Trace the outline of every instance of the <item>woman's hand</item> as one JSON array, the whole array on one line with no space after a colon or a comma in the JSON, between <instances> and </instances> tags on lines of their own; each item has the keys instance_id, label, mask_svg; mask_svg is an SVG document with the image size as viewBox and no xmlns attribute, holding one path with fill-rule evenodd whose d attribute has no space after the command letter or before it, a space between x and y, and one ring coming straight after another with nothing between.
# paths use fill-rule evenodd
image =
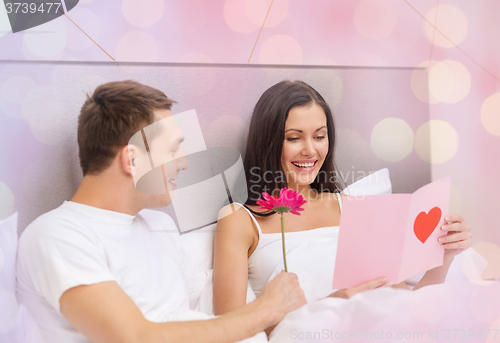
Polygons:
<instances>
[{"instance_id":1,"label":"woman's hand","mask_svg":"<svg viewBox=\"0 0 500 343\"><path fill-rule=\"evenodd\" d=\"M466 223L464 218L457 214L453 214L445 217L446 224L441 227L442 230L448 232L447 235L440 237L439 240L445 250L444 259L446 261L451 260L457 255L465 250L471 246L472 240L471 228Z\"/></svg>"},{"instance_id":2,"label":"woman's hand","mask_svg":"<svg viewBox=\"0 0 500 343\"><path fill-rule=\"evenodd\" d=\"M353 288L343 289L338 290L327 297L338 297L348 299L354 295L360 292L377 288L384 287L388 287L393 285L389 282L387 278L381 278L379 279L373 280L365 283Z\"/></svg>"}]
</instances>

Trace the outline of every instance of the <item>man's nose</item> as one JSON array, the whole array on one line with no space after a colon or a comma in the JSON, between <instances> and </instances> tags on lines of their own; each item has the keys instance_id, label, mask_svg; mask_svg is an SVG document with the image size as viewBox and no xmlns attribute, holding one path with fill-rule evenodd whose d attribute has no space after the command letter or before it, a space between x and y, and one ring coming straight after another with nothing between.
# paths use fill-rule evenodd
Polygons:
<instances>
[{"instance_id":1,"label":"man's nose","mask_svg":"<svg viewBox=\"0 0 500 343\"><path fill-rule=\"evenodd\" d=\"M179 149L176 160L177 168L179 170L184 170L188 168L189 168L189 162L187 158L182 149L183 148L179 148Z\"/></svg>"}]
</instances>

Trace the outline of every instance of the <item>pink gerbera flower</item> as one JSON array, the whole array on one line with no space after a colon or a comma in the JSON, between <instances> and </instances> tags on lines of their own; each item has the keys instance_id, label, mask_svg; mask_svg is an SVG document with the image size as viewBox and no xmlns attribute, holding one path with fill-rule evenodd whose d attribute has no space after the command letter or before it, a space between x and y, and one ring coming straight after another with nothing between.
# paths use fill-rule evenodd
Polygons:
<instances>
[{"instance_id":1,"label":"pink gerbera flower","mask_svg":"<svg viewBox=\"0 0 500 343\"><path fill-rule=\"evenodd\" d=\"M274 211L282 214L289 212L296 215L300 215L299 211L303 211L304 209L300 207L307 201L298 192L285 188L281 188L279 196L271 196L266 192L262 193L262 197L265 199L259 199L256 203L262 207L259 209L265 209Z\"/></svg>"},{"instance_id":2,"label":"pink gerbera flower","mask_svg":"<svg viewBox=\"0 0 500 343\"><path fill-rule=\"evenodd\" d=\"M286 272L287 269L285 243L284 220L283 214L289 212L296 215L300 215L299 211L303 211L304 209L300 207L307 201L298 192L285 188L281 188L279 196L271 196L266 192L262 193L262 197L265 199L260 199L255 203L262 206L260 209L272 210L281 214L281 221L282 243L284 262L284 267Z\"/></svg>"}]
</instances>

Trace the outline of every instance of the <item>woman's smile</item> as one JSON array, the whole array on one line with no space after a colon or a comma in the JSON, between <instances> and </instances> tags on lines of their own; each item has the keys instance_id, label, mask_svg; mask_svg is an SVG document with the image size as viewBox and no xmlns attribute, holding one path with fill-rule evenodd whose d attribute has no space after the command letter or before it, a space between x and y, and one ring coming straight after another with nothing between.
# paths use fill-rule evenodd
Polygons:
<instances>
[{"instance_id":1,"label":"woman's smile","mask_svg":"<svg viewBox=\"0 0 500 343\"><path fill-rule=\"evenodd\" d=\"M300 172L304 173L308 173L313 172L318 161L317 159L315 160L309 160L297 161L293 161L291 162L294 167Z\"/></svg>"}]
</instances>

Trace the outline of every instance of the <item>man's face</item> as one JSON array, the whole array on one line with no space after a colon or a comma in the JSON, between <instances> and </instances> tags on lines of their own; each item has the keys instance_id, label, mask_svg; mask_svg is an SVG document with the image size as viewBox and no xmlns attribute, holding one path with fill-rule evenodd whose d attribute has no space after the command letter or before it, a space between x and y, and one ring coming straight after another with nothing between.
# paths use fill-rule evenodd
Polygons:
<instances>
[{"instance_id":1,"label":"man's face","mask_svg":"<svg viewBox=\"0 0 500 343\"><path fill-rule=\"evenodd\" d=\"M171 203L172 199L172 193L176 188L175 180L181 170L188 168L188 163L181 146L184 136L176 122L170 111L166 110L154 110L155 122L146 127L143 131L149 151L148 153L145 149L136 149L132 169L137 189L143 193L148 203L148 207L158 207L165 206Z\"/></svg>"}]
</instances>

